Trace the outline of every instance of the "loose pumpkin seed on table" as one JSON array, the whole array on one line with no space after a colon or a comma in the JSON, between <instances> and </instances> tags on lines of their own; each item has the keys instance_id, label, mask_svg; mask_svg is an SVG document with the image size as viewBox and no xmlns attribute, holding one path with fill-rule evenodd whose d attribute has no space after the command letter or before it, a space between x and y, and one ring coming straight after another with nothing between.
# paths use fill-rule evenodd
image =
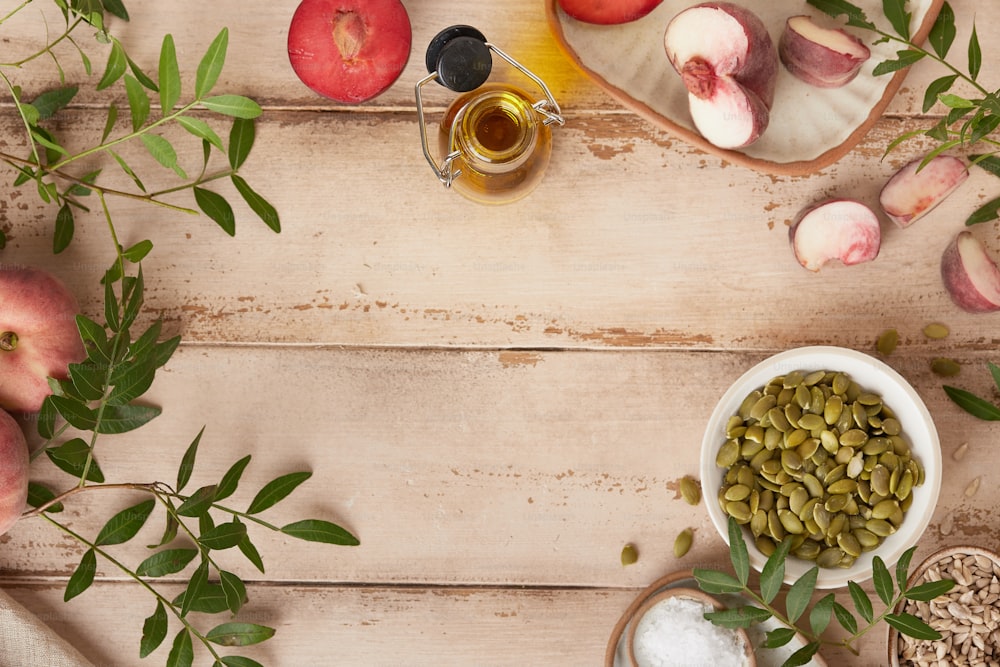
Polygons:
<instances>
[{"instance_id":1,"label":"loose pumpkin seed on table","mask_svg":"<svg viewBox=\"0 0 1000 667\"><path fill-rule=\"evenodd\" d=\"M925 326L923 330L924 335L928 338L938 340L946 338L950 333L949 328L945 324L934 322L936 323L931 323Z\"/></svg>"},{"instance_id":2,"label":"loose pumpkin seed on table","mask_svg":"<svg viewBox=\"0 0 1000 667\"><path fill-rule=\"evenodd\" d=\"M699 505L701 498L701 486L696 480L689 476L684 476L679 483L679 488L682 498L690 505L695 506Z\"/></svg>"},{"instance_id":3,"label":"loose pumpkin seed on table","mask_svg":"<svg viewBox=\"0 0 1000 667\"><path fill-rule=\"evenodd\" d=\"M898 344L899 336L896 329L886 329L878 338L876 344L876 348L879 353L884 356L889 356L894 352Z\"/></svg>"},{"instance_id":4,"label":"loose pumpkin seed on table","mask_svg":"<svg viewBox=\"0 0 1000 667\"><path fill-rule=\"evenodd\" d=\"M937 375L943 377L953 377L958 375L961 371L961 367L958 362L947 358L934 358L931 363L931 370Z\"/></svg>"},{"instance_id":5,"label":"loose pumpkin seed on table","mask_svg":"<svg viewBox=\"0 0 1000 667\"><path fill-rule=\"evenodd\" d=\"M726 426L725 438L717 453L716 464L725 471L717 500L727 514L749 529L759 550L768 556L787 535L792 537L791 554L825 568L848 567L863 553L874 549L899 528L913 500L913 489L924 482L924 470L912 454L896 415L876 393L865 390L844 373L823 370L806 373L797 371L773 378L764 386L749 393Z\"/></svg>"},{"instance_id":6,"label":"loose pumpkin seed on table","mask_svg":"<svg viewBox=\"0 0 1000 667\"><path fill-rule=\"evenodd\" d=\"M690 528L685 528L675 539L673 550L676 558L682 558L688 553L693 543L693 530Z\"/></svg>"}]
</instances>

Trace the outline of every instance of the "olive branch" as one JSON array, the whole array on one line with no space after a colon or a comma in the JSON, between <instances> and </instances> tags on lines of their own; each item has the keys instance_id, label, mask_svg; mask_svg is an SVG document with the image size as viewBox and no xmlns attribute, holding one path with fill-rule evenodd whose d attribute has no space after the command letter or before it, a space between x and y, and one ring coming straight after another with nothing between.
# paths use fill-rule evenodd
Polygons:
<instances>
[{"instance_id":1,"label":"olive branch","mask_svg":"<svg viewBox=\"0 0 1000 667\"><path fill-rule=\"evenodd\" d=\"M730 516L728 527L730 558L735 574L704 568L695 568L694 576L700 588L708 594L735 594L744 596L750 603L721 611L705 613L705 618L722 627L745 628L774 618L781 626L766 632L761 649L776 649L787 645L799 634L807 641L782 663L782 667L796 667L808 664L823 645L838 646L858 656L857 642L870 631L884 622L904 634L919 639L939 639L941 634L912 614L893 612L902 600L928 601L948 592L955 585L953 580L941 580L907 587L908 571L916 546L904 552L895 566L895 581L884 561L878 556L873 557L873 586L885 609L876 615L874 604L865 590L857 582L849 581L847 587L855 612L838 602L834 593L828 593L813 604L819 567L814 565L787 588L783 612L774 601L784 587L785 563L791 548L792 536L786 537L768 558L760 574L758 592L749 585L750 563L742 527ZM839 639L828 639L824 635L834 618L848 635Z\"/></svg>"},{"instance_id":2,"label":"olive branch","mask_svg":"<svg viewBox=\"0 0 1000 667\"><path fill-rule=\"evenodd\" d=\"M34 53L0 66L0 87L10 93L28 145L25 153L0 152L0 162L14 171L13 187L33 184L41 201L56 208L52 248L57 256L73 242L77 215L91 212L86 198L94 196L114 247L114 258L103 277L104 311L100 319L78 314L75 323L88 357L69 366L67 379L49 379L51 393L38 413L37 429L44 442L32 452L32 461L44 455L56 468L72 476L74 484L61 492L34 481L29 484L29 505L22 518L39 517L84 547L84 554L66 583L65 601L84 593L94 583L100 558L151 594L156 606L144 621L138 654L145 659L164 644L173 624L176 628L166 660L167 667L192 666L197 644L207 651L216 667L261 667L255 660L239 655L223 655L221 647L248 646L271 638L274 628L229 619L203 631L191 612L236 617L248 599L245 582L221 556L235 549L262 574L265 568L249 529L264 529L307 541L352 546L360 542L340 525L321 519L307 519L279 525L259 517L311 478L309 470L284 474L261 486L247 507L238 510L229 502L252 458L248 455L234 462L218 482L187 492L205 427L192 439L180 460L175 483L154 482L128 483L107 481L97 456L105 435L130 434L159 416L163 409L140 400L181 343L179 335L164 339L161 319L140 327L146 285L141 263L154 248L148 239L126 248L120 243L109 204L110 199L128 199L187 214L204 213L230 235L235 235L235 213L225 196L207 186L228 179L247 206L274 232L281 231L276 209L238 173L253 147L260 106L247 96L212 93L227 58L228 29L220 31L198 64L190 101L181 102L183 87L172 36L163 37L155 79L143 71L108 28L106 19L130 20L122 0L53 0L63 15L64 29ZM80 87L68 84L56 47L68 45L80 56L86 75L93 75L93 64L75 35L82 29L94 29L97 42L107 50L107 60L96 91L123 85L128 106L124 112L114 104L108 106L100 139L90 148L72 153L46 125L73 102ZM109 518L95 536L88 536L58 516L81 493L100 492L147 496ZM118 151L121 146L138 141L156 161L182 183L152 191ZM160 506L165 515L162 538L147 547L152 552L133 567L115 548L135 538ZM30 96L15 81L14 73L45 57L55 64L61 86ZM175 146L159 131L174 124L201 142L203 161L192 178L181 165ZM77 167L86 157L105 157L128 177L132 190L102 185L103 170L81 171ZM183 593L169 599L158 584L159 578L186 572ZM206 113L231 120L227 141L201 116ZM195 206L177 205L166 196L189 191ZM0 17L0 26L33 3L25 0ZM223 153L227 166L210 171L214 154ZM6 246L6 232L0 228L0 250Z\"/></svg>"},{"instance_id":3,"label":"olive branch","mask_svg":"<svg viewBox=\"0 0 1000 667\"><path fill-rule=\"evenodd\" d=\"M876 44L889 42L901 45L894 58L875 65L872 75L881 76L904 69L922 60L933 60L950 72L930 82L925 91L921 111L926 114L939 102L946 107L948 112L931 128L905 132L891 142L885 150L886 155L906 141L923 135L938 143L923 159L921 167L940 154L951 149L966 149L978 144L986 144L988 152L969 154L968 160L991 174L1000 177L1000 141L993 134L1000 125L1000 90L990 91L980 83L979 76L983 62L981 45L974 21L966 50L966 67L955 66L948 58L957 34L954 11L947 1L943 4L928 34L929 50L913 41L910 25L912 14L906 10L907 0L883 0L883 12L893 31L884 30L868 19L864 11L846 0L807 0L808 4L834 18L846 16L846 25L873 33L878 37ZM1000 196L978 207L966 220L966 225L972 225L1000 218ZM958 81L971 86L978 96L969 98L950 92Z\"/></svg>"}]
</instances>

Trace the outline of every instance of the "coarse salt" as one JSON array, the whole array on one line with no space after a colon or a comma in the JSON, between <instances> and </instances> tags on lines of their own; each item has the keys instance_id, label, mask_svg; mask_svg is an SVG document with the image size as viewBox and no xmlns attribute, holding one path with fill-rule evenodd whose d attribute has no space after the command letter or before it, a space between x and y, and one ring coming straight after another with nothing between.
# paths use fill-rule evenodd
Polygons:
<instances>
[{"instance_id":1,"label":"coarse salt","mask_svg":"<svg viewBox=\"0 0 1000 667\"><path fill-rule=\"evenodd\" d=\"M666 599L652 606L637 623L633 646L634 656L639 667L703 667L708 664L717 667L741 666L747 664L743 639L736 631L715 625L702 616L707 612L714 611L711 606L694 599L675 596Z\"/></svg>"}]
</instances>

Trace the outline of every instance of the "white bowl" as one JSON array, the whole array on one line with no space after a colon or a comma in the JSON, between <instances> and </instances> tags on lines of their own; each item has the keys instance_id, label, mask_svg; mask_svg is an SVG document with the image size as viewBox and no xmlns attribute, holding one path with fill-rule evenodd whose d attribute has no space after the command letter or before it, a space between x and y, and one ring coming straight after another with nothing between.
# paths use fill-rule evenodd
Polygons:
<instances>
[{"instance_id":1,"label":"white bowl","mask_svg":"<svg viewBox=\"0 0 1000 667\"><path fill-rule=\"evenodd\" d=\"M710 518L721 536L728 543L728 518L717 500L725 471L715 464L717 451L725 441L726 423L750 392L763 386L772 378L797 370L806 372L820 370L844 372L866 390L880 395L884 403L896 413L913 455L925 471L925 484L914 488L912 504L898 530L887 538L873 551L865 552L849 568L821 568L817 580L817 588L836 588L845 586L848 581L863 582L872 576L872 558L878 554L890 568L907 548L915 545L929 524L940 493L942 466L939 438L930 413L917 393L901 375L880 360L863 353L848 349L828 346L813 346L790 350L768 358L744 373L724 394L711 415L704 434L700 463L700 474ZM785 582L792 583L813 566L812 562L789 556L786 562ZM747 529L745 533L751 565L759 572L767 559L756 547L750 533Z\"/></svg>"}]
</instances>

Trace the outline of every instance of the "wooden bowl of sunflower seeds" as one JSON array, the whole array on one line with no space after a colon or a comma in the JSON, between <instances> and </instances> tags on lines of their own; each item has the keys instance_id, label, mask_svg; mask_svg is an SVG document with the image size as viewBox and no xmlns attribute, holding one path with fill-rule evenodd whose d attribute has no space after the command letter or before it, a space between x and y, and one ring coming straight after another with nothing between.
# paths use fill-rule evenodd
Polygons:
<instances>
[{"instance_id":1,"label":"wooden bowl of sunflower seeds","mask_svg":"<svg viewBox=\"0 0 1000 667\"><path fill-rule=\"evenodd\" d=\"M924 621L941 634L939 640L919 640L908 637L891 628L888 637L888 656L890 667L936 667L941 666L958 667L967 666L1000 667L1000 555L987 549L971 546L957 546L943 549L929 556L912 574L907 584L909 588L930 581L950 579L956 583L950 591L928 602L903 600L895 611L911 614Z\"/></svg>"}]
</instances>

